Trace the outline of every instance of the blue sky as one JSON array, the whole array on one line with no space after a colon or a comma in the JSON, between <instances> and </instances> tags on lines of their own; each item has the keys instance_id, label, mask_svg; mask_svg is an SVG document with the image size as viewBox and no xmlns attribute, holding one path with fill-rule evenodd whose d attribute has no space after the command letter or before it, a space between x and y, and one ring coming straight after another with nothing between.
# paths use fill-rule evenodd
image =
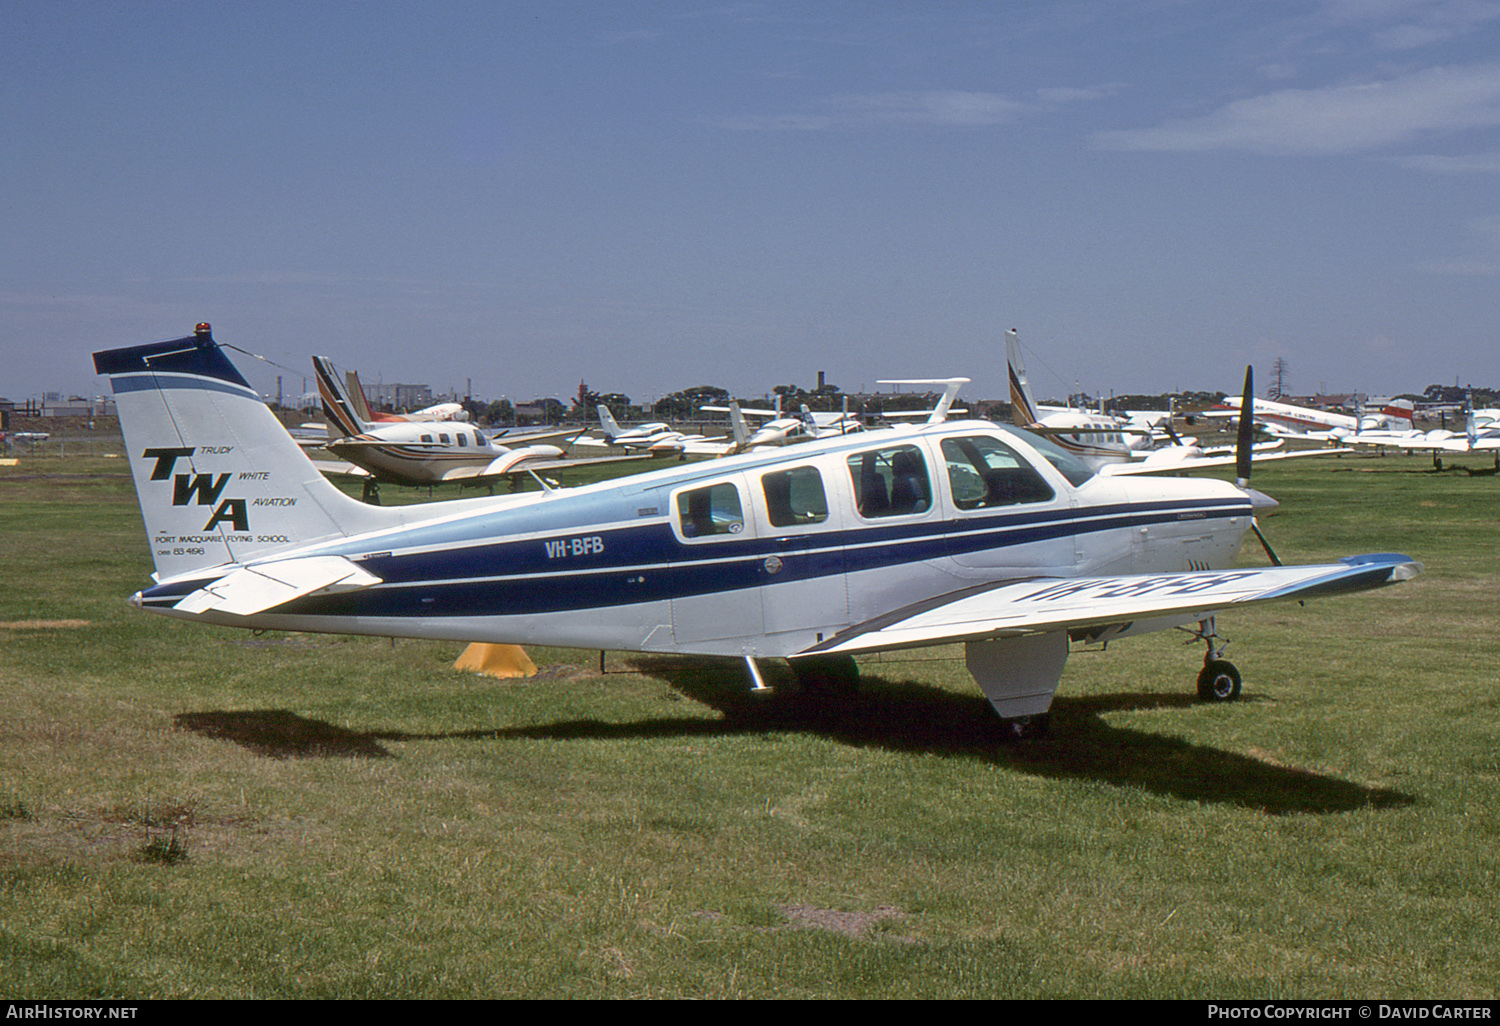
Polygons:
<instances>
[{"instance_id":1,"label":"blue sky","mask_svg":"<svg viewBox=\"0 0 1500 1026\"><path fill-rule=\"evenodd\" d=\"M1236 388L1248 362L1263 382L1277 356L1288 361L1292 391L1406 392L1435 382L1500 383L1500 2L1473 0L925 2L107 2L10 0L1 41L0 396L104 392L88 357L93 350L180 336L209 319L217 337L287 368L239 361L259 387L300 391L314 353L382 381L424 382L490 397L572 396L580 382L643 400L705 382L748 396L817 376L854 391L884 377L969 375L974 398L1004 395L1003 329L1019 329L1038 391L1155 392L1180 388Z\"/></svg>"}]
</instances>

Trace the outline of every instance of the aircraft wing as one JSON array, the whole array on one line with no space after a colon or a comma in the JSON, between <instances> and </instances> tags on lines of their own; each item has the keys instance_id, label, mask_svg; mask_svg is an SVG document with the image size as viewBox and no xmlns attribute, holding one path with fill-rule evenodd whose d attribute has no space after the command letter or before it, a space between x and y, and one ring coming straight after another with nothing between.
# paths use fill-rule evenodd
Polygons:
<instances>
[{"instance_id":1,"label":"aircraft wing","mask_svg":"<svg viewBox=\"0 0 1500 1026\"><path fill-rule=\"evenodd\" d=\"M358 589L381 583L381 579L367 572L342 556L314 556L286 560L235 570L186 596L175 605L174 609L196 614L211 610L247 617L317 591Z\"/></svg>"},{"instance_id":2,"label":"aircraft wing","mask_svg":"<svg viewBox=\"0 0 1500 1026\"><path fill-rule=\"evenodd\" d=\"M362 478L368 478L372 476L369 471L345 461L315 460L311 462L319 472L326 475Z\"/></svg>"},{"instance_id":3,"label":"aircraft wing","mask_svg":"<svg viewBox=\"0 0 1500 1026\"><path fill-rule=\"evenodd\" d=\"M583 458L544 458L512 453L498 458L485 467L474 466L453 468L444 472L439 480L444 483L463 481L476 482L499 479L520 473L574 468L593 464L616 463L653 459L650 454L638 454Z\"/></svg>"},{"instance_id":4,"label":"aircraft wing","mask_svg":"<svg viewBox=\"0 0 1500 1026\"><path fill-rule=\"evenodd\" d=\"M1043 633L1116 627L1115 637L1134 627L1136 633L1194 622L1224 608L1280 600L1293 600L1372 589L1414 578L1423 565L1397 553L1352 556L1333 564L1252 568L1160 574L1059 578L1028 578L982 584L908 606L852 627L802 653L852 653L1014 637Z\"/></svg>"},{"instance_id":5,"label":"aircraft wing","mask_svg":"<svg viewBox=\"0 0 1500 1026\"><path fill-rule=\"evenodd\" d=\"M1421 436L1380 436L1372 434L1350 436L1346 441L1358 446L1403 449L1423 451L1462 453L1471 450L1465 435L1457 434L1447 438L1436 438Z\"/></svg>"},{"instance_id":6,"label":"aircraft wing","mask_svg":"<svg viewBox=\"0 0 1500 1026\"><path fill-rule=\"evenodd\" d=\"M1173 459L1166 450L1156 454L1149 454L1143 461L1126 464L1108 464L1100 468L1099 475L1106 477L1178 472L1222 466L1235 466L1236 458L1233 454L1212 456L1185 456ZM1251 461L1256 464L1277 460L1313 456L1335 455L1355 451L1346 447L1311 449L1286 452L1267 452L1254 454Z\"/></svg>"},{"instance_id":7,"label":"aircraft wing","mask_svg":"<svg viewBox=\"0 0 1500 1026\"><path fill-rule=\"evenodd\" d=\"M490 441L511 447L542 442L551 442L560 439L570 439L581 434L581 428L570 428L539 431L530 431L510 429L498 431L487 432Z\"/></svg>"}]
</instances>

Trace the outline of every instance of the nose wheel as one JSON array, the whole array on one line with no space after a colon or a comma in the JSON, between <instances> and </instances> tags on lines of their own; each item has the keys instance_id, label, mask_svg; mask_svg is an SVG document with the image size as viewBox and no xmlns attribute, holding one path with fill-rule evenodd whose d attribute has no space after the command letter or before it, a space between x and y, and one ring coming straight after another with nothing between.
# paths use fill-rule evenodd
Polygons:
<instances>
[{"instance_id":1,"label":"nose wheel","mask_svg":"<svg viewBox=\"0 0 1500 1026\"><path fill-rule=\"evenodd\" d=\"M1241 675L1233 664L1221 658L1229 640L1217 635L1215 618L1210 617L1200 622L1196 631L1188 630L1195 640L1203 641L1207 648L1203 666L1196 683L1199 700L1213 702L1225 702L1237 700L1241 692Z\"/></svg>"},{"instance_id":2,"label":"nose wheel","mask_svg":"<svg viewBox=\"0 0 1500 1026\"><path fill-rule=\"evenodd\" d=\"M1207 658L1197 680L1197 695L1203 701L1222 702L1233 701L1239 697L1241 689L1241 677L1235 666L1226 660Z\"/></svg>"}]
</instances>

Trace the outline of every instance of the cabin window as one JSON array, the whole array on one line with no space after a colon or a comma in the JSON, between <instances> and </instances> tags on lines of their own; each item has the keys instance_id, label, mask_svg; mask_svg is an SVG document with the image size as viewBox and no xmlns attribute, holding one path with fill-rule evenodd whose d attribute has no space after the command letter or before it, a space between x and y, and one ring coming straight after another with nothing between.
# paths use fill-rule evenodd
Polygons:
<instances>
[{"instance_id":1,"label":"cabin window","mask_svg":"<svg viewBox=\"0 0 1500 1026\"><path fill-rule=\"evenodd\" d=\"M764 475L761 479L769 522L776 527L790 527L824 522L828 517L828 507L820 473L814 467L802 467Z\"/></svg>"},{"instance_id":2,"label":"cabin window","mask_svg":"<svg viewBox=\"0 0 1500 1026\"><path fill-rule=\"evenodd\" d=\"M449 436L445 433L439 433L438 436L441 444L446 445L450 444Z\"/></svg>"},{"instance_id":3,"label":"cabin window","mask_svg":"<svg viewBox=\"0 0 1500 1026\"><path fill-rule=\"evenodd\" d=\"M676 498L680 528L684 537L695 538L726 534L737 535L744 530L744 518L738 489L731 483L722 483L679 493Z\"/></svg>"},{"instance_id":4,"label":"cabin window","mask_svg":"<svg viewBox=\"0 0 1500 1026\"><path fill-rule=\"evenodd\" d=\"M913 445L902 445L883 448L853 455L847 461L853 485L857 510L863 518L877 518L925 513L932 506L932 493L925 460L920 449Z\"/></svg>"},{"instance_id":5,"label":"cabin window","mask_svg":"<svg viewBox=\"0 0 1500 1026\"><path fill-rule=\"evenodd\" d=\"M1011 447L989 435L942 439L941 450L946 464L955 507L965 510L1050 501L1056 496L1043 477Z\"/></svg>"},{"instance_id":6,"label":"cabin window","mask_svg":"<svg viewBox=\"0 0 1500 1026\"><path fill-rule=\"evenodd\" d=\"M433 436L429 434L421 434L421 441L424 443L432 443L433 439Z\"/></svg>"},{"instance_id":7,"label":"cabin window","mask_svg":"<svg viewBox=\"0 0 1500 1026\"><path fill-rule=\"evenodd\" d=\"M469 437L461 433L456 435L457 444L461 447L467 447Z\"/></svg>"}]
</instances>

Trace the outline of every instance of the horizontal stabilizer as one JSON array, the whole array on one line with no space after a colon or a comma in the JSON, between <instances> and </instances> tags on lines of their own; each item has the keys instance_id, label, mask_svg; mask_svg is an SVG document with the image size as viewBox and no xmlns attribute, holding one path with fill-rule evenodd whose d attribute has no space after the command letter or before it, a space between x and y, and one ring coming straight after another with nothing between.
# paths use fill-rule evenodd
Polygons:
<instances>
[{"instance_id":1,"label":"horizontal stabilizer","mask_svg":"<svg viewBox=\"0 0 1500 1026\"><path fill-rule=\"evenodd\" d=\"M289 602L299 597L323 590L351 590L381 583L381 579L364 571L349 560L340 556L316 556L269 563L235 570L211 584L189 594L175 605L175 609L186 613L199 614L210 610L241 616L249 616Z\"/></svg>"},{"instance_id":2,"label":"horizontal stabilizer","mask_svg":"<svg viewBox=\"0 0 1500 1026\"><path fill-rule=\"evenodd\" d=\"M980 585L909 606L848 629L806 651L848 653L979 640L1152 621L1191 622L1228 607L1277 600L1295 600L1371 589L1411 579L1421 572L1422 565L1398 553L1349 557L1334 564L1248 568L1178 573L1071 578L1031 578Z\"/></svg>"}]
</instances>

